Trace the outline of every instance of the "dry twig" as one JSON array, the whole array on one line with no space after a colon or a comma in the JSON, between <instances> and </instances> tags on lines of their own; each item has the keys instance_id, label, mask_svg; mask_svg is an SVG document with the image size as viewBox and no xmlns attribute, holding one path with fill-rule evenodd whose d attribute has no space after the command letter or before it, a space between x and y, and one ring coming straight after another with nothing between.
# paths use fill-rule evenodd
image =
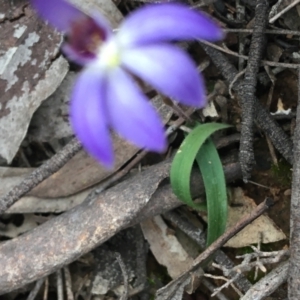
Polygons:
<instances>
[{"instance_id":1,"label":"dry twig","mask_svg":"<svg viewBox=\"0 0 300 300\"><path fill-rule=\"evenodd\" d=\"M231 278L230 281L227 277L209 274L207 274L207 273L203 275L206 277L212 278L216 280L221 280L225 281L225 284L215 289L214 291L211 295L211 297L213 297L219 294L224 288L228 288L230 285L240 297L241 296L244 295L239 290L234 284L235 278Z\"/></svg>"},{"instance_id":2,"label":"dry twig","mask_svg":"<svg viewBox=\"0 0 300 300\"><path fill-rule=\"evenodd\" d=\"M249 56L243 55L241 55L227 48L223 48L223 47L217 45L210 42L204 41L200 41L201 44L206 45L210 47L218 50L222 52L236 57L246 59L244 60L249 60ZM286 63L270 61L266 60L261 60L261 64L267 66L274 67L285 68L298 69L298 64L294 63L295 64L290 63Z\"/></svg>"},{"instance_id":3,"label":"dry twig","mask_svg":"<svg viewBox=\"0 0 300 300\"><path fill-rule=\"evenodd\" d=\"M273 23L280 17L285 13L295 6L300 2L300 0L296 0L294 1L289 5L287 6L281 11L277 14L271 18L269 19L269 23Z\"/></svg>"},{"instance_id":4,"label":"dry twig","mask_svg":"<svg viewBox=\"0 0 300 300\"><path fill-rule=\"evenodd\" d=\"M60 270L57 270L56 275L57 291L57 299L59 300L63 300L64 298L63 286L62 269L58 269Z\"/></svg>"},{"instance_id":5,"label":"dry twig","mask_svg":"<svg viewBox=\"0 0 300 300\"><path fill-rule=\"evenodd\" d=\"M236 234L261 215L274 204L274 203L273 199L269 198L268 197L265 201L260 204L248 215L243 218L234 226L228 230L220 237L214 242L202 253L196 258L193 264L194 267L196 267L203 263L209 258L231 238Z\"/></svg>"},{"instance_id":6,"label":"dry twig","mask_svg":"<svg viewBox=\"0 0 300 300\"><path fill-rule=\"evenodd\" d=\"M248 292L240 299L243 300L259 300L264 299L275 291L276 291L278 287L286 281L288 276L288 262L283 262L264 277L258 282L250 288ZM295 299L297 298L292 298Z\"/></svg>"},{"instance_id":7,"label":"dry twig","mask_svg":"<svg viewBox=\"0 0 300 300\"><path fill-rule=\"evenodd\" d=\"M206 239L204 233L201 229L196 227L183 217L179 215L176 211L171 211L164 214L164 217L168 220L172 222L181 230L197 243L204 250L206 246ZM233 271L228 274L228 277L233 278L236 285L241 291L246 292L251 286L251 284L244 275L238 272ZM231 269L235 267L234 263L232 261L222 250L218 250L215 255L214 260L215 261L224 268Z\"/></svg>"},{"instance_id":8,"label":"dry twig","mask_svg":"<svg viewBox=\"0 0 300 300\"><path fill-rule=\"evenodd\" d=\"M248 215L243 218L234 226L228 230L195 259L192 265L189 269L176 279L171 281L167 286L157 292L156 296L161 298L158 299L163 299L162 296L164 292L168 290L176 292L180 286L182 288L182 283L184 284L188 283L191 275L199 270L199 268L206 264L209 260L216 252L220 248L231 238L263 213L274 204L274 200L268 198L259 205ZM172 293L171 295L167 296L172 297ZM175 299L171 298L169 299Z\"/></svg>"},{"instance_id":9,"label":"dry twig","mask_svg":"<svg viewBox=\"0 0 300 300\"><path fill-rule=\"evenodd\" d=\"M19 184L9 191L7 194L0 198L0 215L2 214L11 206L24 195L40 183L51 175L59 170L62 166L66 164L68 160L72 158L82 147L80 143L75 139L71 140L64 148L45 163L34 171Z\"/></svg>"},{"instance_id":10,"label":"dry twig","mask_svg":"<svg viewBox=\"0 0 300 300\"><path fill-rule=\"evenodd\" d=\"M292 142L279 125L275 122L270 113L266 111L260 103L256 100L256 112L255 116L258 124L262 129L265 133L272 141L275 147L282 155L288 162L292 164L293 159ZM213 62L220 71L225 78L229 83L234 79L238 72L235 68L227 59L222 53L202 43L201 44L202 47L211 58ZM233 85L233 89L239 94L239 90L238 87L240 82L238 79L237 82Z\"/></svg>"},{"instance_id":11,"label":"dry twig","mask_svg":"<svg viewBox=\"0 0 300 300\"><path fill-rule=\"evenodd\" d=\"M120 299L121 300L126 300L128 299L129 289L129 280L128 275L124 261L123 261L121 256L120 253L116 253L116 258L118 262L121 269L124 282L124 292Z\"/></svg>"},{"instance_id":12,"label":"dry twig","mask_svg":"<svg viewBox=\"0 0 300 300\"><path fill-rule=\"evenodd\" d=\"M289 30L276 28L277 29L266 29L265 32L266 34L283 35L293 35L298 36L300 35L300 31ZM229 28L223 28L224 32L228 32L245 33L252 33L253 31L253 29L247 29Z\"/></svg>"},{"instance_id":13,"label":"dry twig","mask_svg":"<svg viewBox=\"0 0 300 300\"><path fill-rule=\"evenodd\" d=\"M300 179L300 67L298 73L298 101L297 108L296 127L294 133L294 159L292 181L291 209L291 221L290 252L289 283L289 288L288 292L290 300L300 299L300 236L300 183L299 185Z\"/></svg>"},{"instance_id":14,"label":"dry twig","mask_svg":"<svg viewBox=\"0 0 300 300\"><path fill-rule=\"evenodd\" d=\"M45 278L41 278L43 279L40 279L36 282L34 287L30 293L27 298L27 300L34 300L38 293L45 280Z\"/></svg>"},{"instance_id":15,"label":"dry twig","mask_svg":"<svg viewBox=\"0 0 300 300\"><path fill-rule=\"evenodd\" d=\"M210 290L208 291L214 292L215 290L215 286L211 283L212 282L204 278L202 280L203 285L207 288ZM224 295L221 293L219 293L215 296L220 300L228 300L228 298Z\"/></svg>"},{"instance_id":16,"label":"dry twig","mask_svg":"<svg viewBox=\"0 0 300 300\"><path fill-rule=\"evenodd\" d=\"M43 300L47 300L48 298L49 283L49 280L48 275L45 280L45 283L43 296Z\"/></svg>"},{"instance_id":17,"label":"dry twig","mask_svg":"<svg viewBox=\"0 0 300 300\"><path fill-rule=\"evenodd\" d=\"M74 300L74 297L72 289L72 283L71 274L68 266L67 266L63 268L64 272L65 284L66 290L67 300Z\"/></svg>"}]
</instances>

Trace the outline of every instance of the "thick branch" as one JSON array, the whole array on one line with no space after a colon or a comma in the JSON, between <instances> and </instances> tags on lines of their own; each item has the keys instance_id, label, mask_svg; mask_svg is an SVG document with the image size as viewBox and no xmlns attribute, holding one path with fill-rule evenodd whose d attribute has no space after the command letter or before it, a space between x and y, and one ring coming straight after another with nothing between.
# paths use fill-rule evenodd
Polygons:
<instances>
[{"instance_id":1,"label":"thick branch","mask_svg":"<svg viewBox=\"0 0 300 300\"><path fill-rule=\"evenodd\" d=\"M87 201L67 212L41 225L31 232L10 241L0 244L0 263L1 267L0 278L0 294L6 293L45 276L51 273L81 256L107 240L121 230L138 223L146 218L154 216L181 205L173 193L169 184L159 187L160 183L169 176L170 163L167 162L154 166L132 178L121 183L101 194L95 199ZM230 181L241 177L239 164L235 163L224 167L226 179ZM197 196L203 194L204 190L201 176L197 173L192 176L192 195Z\"/></svg>"},{"instance_id":2,"label":"thick branch","mask_svg":"<svg viewBox=\"0 0 300 300\"><path fill-rule=\"evenodd\" d=\"M292 184L291 207L291 239L290 243L291 247L290 253L289 278L289 288L288 292L290 300L300 299L300 67L298 73L298 102L297 109L296 126L294 134L294 156L293 173Z\"/></svg>"},{"instance_id":3,"label":"thick branch","mask_svg":"<svg viewBox=\"0 0 300 300\"><path fill-rule=\"evenodd\" d=\"M267 24L268 14L269 9L267 0L258 0L255 11L255 20L249 53L249 57L244 80L239 85L238 91L239 89L240 102L242 110L241 136L239 156L244 180L249 180L252 167L254 163L253 142L253 130L255 110L255 105L257 100L255 96L256 91L257 77L258 72L265 42L265 36L264 32Z\"/></svg>"}]
</instances>

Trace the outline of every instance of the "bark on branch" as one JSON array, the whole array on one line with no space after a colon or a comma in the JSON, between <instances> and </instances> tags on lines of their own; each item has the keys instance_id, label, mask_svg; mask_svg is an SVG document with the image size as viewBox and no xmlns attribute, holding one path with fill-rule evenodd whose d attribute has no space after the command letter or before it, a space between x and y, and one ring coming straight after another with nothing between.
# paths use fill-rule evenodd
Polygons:
<instances>
[{"instance_id":1,"label":"bark on branch","mask_svg":"<svg viewBox=\"0 0 300 300\"><path fill-rule=\"evenodd\" d=\"M52 273L63 266L75 260L107 240L121 230L138 223L144 219L167 211L181 205L172 192L169 184L165 182L169 175L170 162L165 162L154 166L132 178L121 183L92 199L87 201L65 213L45 223L28 233L13 240L0 244L0 263L1 267L0 278L0 294L6 293ZM225 175L228 182L241 177L240 167L237 162L224 167ZM203 194L204 188L200 174L192 174L192 195L197 196Z\"/></svg>"}]
</instances>

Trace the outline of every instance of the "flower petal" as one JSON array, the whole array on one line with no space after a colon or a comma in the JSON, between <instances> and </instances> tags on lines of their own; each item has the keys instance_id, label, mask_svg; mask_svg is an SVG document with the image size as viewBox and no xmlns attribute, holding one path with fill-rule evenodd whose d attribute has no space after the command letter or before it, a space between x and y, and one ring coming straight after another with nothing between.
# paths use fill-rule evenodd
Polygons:
<instances>
[{"instance_id":1,"label":"flower petal","mask_svg":"<svg viewBox=\"0 0 300 300\"><path fill-rule=\"evenodd\" d=\"M78 51L68 43L64 43L61 48L62 52L66 55L68 59L76 63L81 66L84 66L94 61L95 61L95 57L86 55L83 55Z\"/></svg>"},{"instance_id":2,"label":"flower petal","mask_svg":"<svg viewBox=\"0 0 300 300\"><path fill-rule=\"evenodd\" d=\"M107 88L107 102L109 114L109 120L111 125L123 138L127 139L139 147L149 150L161 152L165 150L166 146L166 140L163 125L157 113L144 95L135 83L126 72L119 68L116 68L110 72Z\"/></svg>"},{"instance_id":3,"label":"flower petal","mask_svg":"<svg viewBox=\"0 0 300 300\"><path fill-rule=\"evenodd\" d=\"M193 10L184 5L178 4L160 4L158 5L148 5L134 12L123 22L117 35L123 45L127 46L148 44L158 42L162 42L174 40L186 40L201 39L211 41L216 41L222 39L224 35L220 27L207 16L204 14Z\"/></svg>"},{"instance_id":4,"label":"flower petal","mask_svg":"<svg viewBox=\"0 0 300 300\"><path fill-rule=\"evenodd\" d=\"M91 155L102 163L107 167L112 167L113 161L113 150L108 127L106 108L106 97L105 99L106 82L104 74L97 68L93 66L84 70L79 76L73 90L70 111L70 118L72 126L78 138L82 143L84 147Z\"/></svg>"},{"instance_id":5,"label":"flower petal","mask_svg":"<svg viewBox=\"0 0 300 300\"><path fill-rule=\"evenodd\" d=\"M202 76L198 74L196 66L186 53L174 46L166 44L159 44L157 45L150 45L127 50L122 56L122 63L128 70L150 84L156 89L162 93L184 104L199 107L205 105L205 89Z\"/></svg>"},{"instance_id":6,"label":"flower petal","mask_svg":"<svg viewBox=\"0 0 300 300\"><path fill-rule=\"evenodd\" d=\"M88 17L81 11L66 1L62 0L30 0L33 6L42 17L59 30L65 32L69 30L72 23L82 18Z\"/></svg>"}]
</instances>

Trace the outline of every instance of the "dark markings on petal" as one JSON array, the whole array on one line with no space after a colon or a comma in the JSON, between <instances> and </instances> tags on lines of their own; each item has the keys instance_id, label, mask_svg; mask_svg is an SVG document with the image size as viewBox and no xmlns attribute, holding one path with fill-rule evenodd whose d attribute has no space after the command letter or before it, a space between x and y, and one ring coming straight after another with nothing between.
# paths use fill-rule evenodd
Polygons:
<instances>
[{"instance_id":1,"label":"dark markings on petal","mask_svg":"<svg viewBox=\"0 0 300 300\"><path fill-rule=\"evenodd\" d=\"M95 58L100 47L107 37L105 31L100 28L93 18L87 16L84 18L82 18L71 24L71 30L67 37L67 42L73 50L82 55L88 58Z\"/></svg>"}]
</instances>

